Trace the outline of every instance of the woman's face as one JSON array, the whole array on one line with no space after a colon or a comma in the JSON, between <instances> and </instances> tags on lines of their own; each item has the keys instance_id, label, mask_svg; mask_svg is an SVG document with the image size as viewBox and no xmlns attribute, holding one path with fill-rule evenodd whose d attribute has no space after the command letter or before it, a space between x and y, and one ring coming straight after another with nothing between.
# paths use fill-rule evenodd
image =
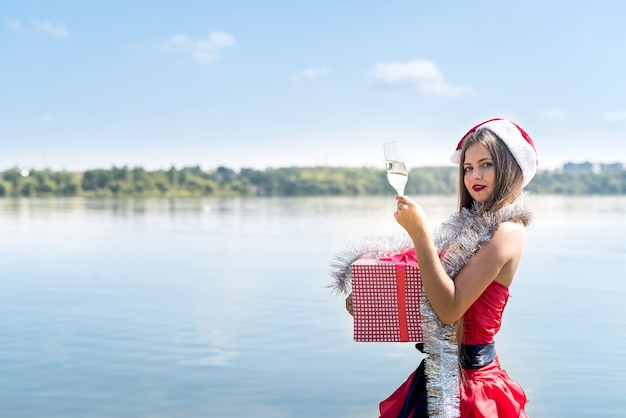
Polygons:
<instances>
[{"instance_id":1,"label":"woman's face","mask_svg":"<svg viewBox=\"0 0 626 418\"><path fill-rule=\"evenodd\" d=\"M495 167L490 153L482 144L473 144L466 149L464 163L464 184L472 198L479 203L483 203L489 200L494 193L495 183Z\"/></svg>"}]
</instances>

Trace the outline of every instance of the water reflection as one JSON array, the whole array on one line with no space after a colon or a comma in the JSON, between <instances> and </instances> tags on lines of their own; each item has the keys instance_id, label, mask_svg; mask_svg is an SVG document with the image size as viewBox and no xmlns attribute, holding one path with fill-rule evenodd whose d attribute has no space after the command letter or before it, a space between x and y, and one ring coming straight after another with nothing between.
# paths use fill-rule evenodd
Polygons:
<instances>
[{"instance_id":1,"label":"water reflection","mask_svg":"<svg viewBox=\"0 0 626 418\"><path fill-rule=\"evenodd\" d=\"M351 320L343 308L342 297L329 293L328 264L332 255L363 235L402 233L393 218L394 198L362 198L42 199L0 199L0 252L2 256L0 290L0 370L6 381L0 384L0 405L14 417L151 416L156 417L249 416L252 408L256 417L352 417L375 416L377 403L406 377L421 357L410 345L353 343ZM531 399L530 416L571 417L620 416L626 405L625 333L620 321L626 314L626 285L619 274L626 266L625 225L626 197L601 197L530 196L537 216L528 231L529 241L497 343L507 370L525 387ZM456 209L456 197L421 196L417 199L429 213L434 225Z\"/></svg>"}]
</instances>

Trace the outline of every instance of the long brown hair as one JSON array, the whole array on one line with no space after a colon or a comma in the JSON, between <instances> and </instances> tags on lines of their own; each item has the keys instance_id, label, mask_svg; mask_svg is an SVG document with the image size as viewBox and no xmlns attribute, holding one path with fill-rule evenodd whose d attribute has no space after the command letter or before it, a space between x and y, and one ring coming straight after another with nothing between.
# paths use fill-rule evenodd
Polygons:
<instances>
[{"instance_id":1,"label":"long brown hair","mask_svg":"<svg viewBox=\"0 0 626 418\"><path fill-rule=\"evenodd\" d=\"M515 201L522 195L523 175L520 167L504 142L492 132L487 129L480 129L465 138L461 152L461 160L459 166L459 179L458 188L459 198L459 210L465 208L470 210L474 207L475 201L471 196L464 183L465 169L464 170L465 155L467 148L475 144L483 145L489 152L495 166L495 175L494 194L478 209L483 213L497 210ZM458 346L460 351L464 330L464 321L461 317L455 324L455 328ZM463 368L459 366L461 372L459 376L461 384L465 385L466 379Z\"/></svg>"},{"instance_id":2,"label":"long brown hair","mask_svg":"<svg viewBox=\"0 0 626 418\"><path fill-rule=\"evenodd\" d=\"M459 201L459 210L464 208L471 209L474 205L474 200L465 186L464 181L465 172L464 168L465 154L468 147L475 144L483 145L489 152L493 161L495 169L495 179L494 192L489 200L485 202L480 211L495 211L517 200L522 193L523 175L520 167L504 142L496 135L488 129L480 129L475 132L470 134L465 138L461 152L461 160L459 166L459 181L458 185Z\"/></svg>"}]
</instances>

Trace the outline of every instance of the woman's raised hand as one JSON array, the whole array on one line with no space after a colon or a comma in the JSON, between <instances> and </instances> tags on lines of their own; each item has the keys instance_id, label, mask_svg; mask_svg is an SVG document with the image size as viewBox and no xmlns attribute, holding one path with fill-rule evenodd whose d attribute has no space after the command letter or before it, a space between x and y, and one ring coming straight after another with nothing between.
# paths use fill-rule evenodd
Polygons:
<instances>
[{"instance_id":1,"label":"woman's raised hand","mask_svg":"<svg viewBox=\"0 0 626 418\"><path fill-rule=\"evenodd\" d=\"M406 196L400 195L396 195L397 209L394 214L396 220L411 236L415 233L419 233L422 229L426 228L426 217L422 207Z\"/></svg>"}]
</instances>

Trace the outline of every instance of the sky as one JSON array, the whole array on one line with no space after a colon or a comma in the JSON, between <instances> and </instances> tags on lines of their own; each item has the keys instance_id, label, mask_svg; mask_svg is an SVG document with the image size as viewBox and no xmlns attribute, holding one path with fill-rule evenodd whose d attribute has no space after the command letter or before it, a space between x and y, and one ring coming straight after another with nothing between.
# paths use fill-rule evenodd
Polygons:
<instances>
[{"instance_id":1,"label":"sky","mask_svg":"<svg viewBox=\"0 0 626 418\"><path fill-rule=\"evenodd\" d=\"M555 169L567 162L626 162L626 3L618 1L492 1L454 2L339 0L208 0L196 1L122 0L59 1L1 0L0 9L0 170L16 167L24 169L81 170L127 165L154 169L198 165L209 170L222 165L233 169L296 166L383 166L382 143L398 140L408 166L447 166L460 137L475 124L497 116L513 120L530 134L538 150L540 169Z\"/></svg>"}]
</instances>

